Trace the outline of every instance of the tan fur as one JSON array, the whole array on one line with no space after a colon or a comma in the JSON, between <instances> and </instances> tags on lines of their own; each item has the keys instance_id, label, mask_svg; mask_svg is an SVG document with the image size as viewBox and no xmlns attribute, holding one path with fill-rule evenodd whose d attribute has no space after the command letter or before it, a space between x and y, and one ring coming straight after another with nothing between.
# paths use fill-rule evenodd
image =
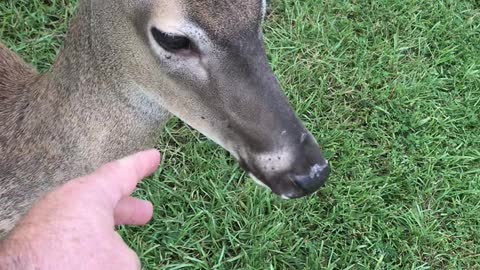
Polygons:
<instances>
[{"instance_id":1,"label":"tan fur","mask_svg":"<svg viewBox=\"0 0 480 270\"><path fill-rule=\"evenodd\" d=\"M182 18L185 18L185 9L183 5L178 1L170 2L163 4L157 3L153 10L152 19L152 24L160 25L162 26L162 30L167 31L176 32L180 25L185 23Z\"/></svg>"}]
</instances>

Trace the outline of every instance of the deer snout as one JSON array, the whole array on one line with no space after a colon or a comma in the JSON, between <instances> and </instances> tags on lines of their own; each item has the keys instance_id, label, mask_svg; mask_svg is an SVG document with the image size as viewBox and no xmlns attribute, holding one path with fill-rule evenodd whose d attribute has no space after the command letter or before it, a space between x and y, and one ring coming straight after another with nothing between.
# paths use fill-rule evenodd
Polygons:
<instances>
[{"instance_id":1,"label":"deer snout","mask_svg":"<svg viewBox=\"0 0 480 270\"><path fill-rule=\"evenodd\" d=\"M330 173L330 170L328 162L323 156L318 145L310 134L303 134L298 148L295 152L295 156L289 170L283 173L278 182L277 188L279 192L278 193L284 198L299 198L313 193L325 184Z\"/></svg>"},{"instance_id":2,"label":"deer snout","mask_svg":"<svg viewBox=\"0 0 480 270\"><path fill-rule=\"evenodd\" d=\"M256 164L247 168L253 175L254 180L263 186L267 186L276 194L285 199L290 199L303 197L313 193L323 186L329 177L330 171L328 162L323 156L317 143L310 134L304 133L299 143L290 146L287 151L282 151L281 155L277 152L274 154L264 154L263 157L257 160Z\"/></svg>"},{"instance_id":3,"label":"deer snout","mask_svg":"<svg viewBox=\"0 0 480 270\"><path fill-rule=\"evenodd\" d=\"M300 190L300 192L291 192L286 194L282 194L283 197L289 199L293 198L297 198L305 196L315 192L324 185L330 173L330 169L328 165L328 161L325 160L325 163L321 165L320 164L316 164L312 166L307 174L288 174L287 176Z\"/></svg>"}]
</instances>

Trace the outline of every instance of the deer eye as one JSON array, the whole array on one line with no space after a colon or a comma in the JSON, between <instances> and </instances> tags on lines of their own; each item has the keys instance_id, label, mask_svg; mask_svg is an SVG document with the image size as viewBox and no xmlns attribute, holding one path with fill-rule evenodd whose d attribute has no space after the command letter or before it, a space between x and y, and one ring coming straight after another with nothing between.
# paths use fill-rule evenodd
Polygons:
<instances>
[{"instance_id":1,"label":"deer eye","mask_svg":"<svg viewBox=\"0 0 480 270\"><path fill-rule=\"evenodd\" d=\"M159 45L167 51L172 52L174 52L182 50L187 50L191 49L191 45L192 45L191 41L186 37L182 36L177 36L163 32L152 26L151 31L152 35L155 40L158 44Z\"/></svg>"}]
</instances>

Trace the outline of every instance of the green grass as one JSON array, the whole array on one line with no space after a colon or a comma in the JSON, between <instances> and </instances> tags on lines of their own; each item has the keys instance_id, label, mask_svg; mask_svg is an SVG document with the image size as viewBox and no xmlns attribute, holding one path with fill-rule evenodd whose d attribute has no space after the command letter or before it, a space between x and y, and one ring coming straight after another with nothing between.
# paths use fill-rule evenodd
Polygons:
<instances>
[{"instance_id":1,"label":"green grass","mask_svg":"<svg viewBox=\"0 0 480 270\"><path fill-rule=\"evenodd\" d=\"M222 149L178 121L170 121L158 145L163 154L162 169L140 185L137 195L150 200L155 204L154 220L144 228L121 228L121 234L140 255L145 269L480 269L480 3L475 0L391 0L369 1L343 0L276 0L271 3L265 30L268 52L274 70L295 110L321 144L334 169L328 185L314 196L302 200L284 201L254 185ZM0 39L41 70L46 70L53 61L74 8L74 1L2 0L0 4Z\"/></svg>"}]
</instances>

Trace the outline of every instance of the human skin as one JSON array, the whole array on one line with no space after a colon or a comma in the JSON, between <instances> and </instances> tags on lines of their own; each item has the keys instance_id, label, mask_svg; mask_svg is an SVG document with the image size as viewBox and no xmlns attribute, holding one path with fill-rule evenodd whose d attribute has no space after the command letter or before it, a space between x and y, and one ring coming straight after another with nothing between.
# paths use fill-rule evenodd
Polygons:
<instances>
[{"instance_id":1,"label":"human skin","mask_svg":"<svg viewBox=\"0 0 480 270\"><path fill-rule=\"evenodd\" d=\"M154 172L159 165L160 155L157 150L147 150L107 164L91 174L71 181L48 194L36 203L0 245L0 270L34 269L38 270L49 269L53 270L73 269L132 270L141 268L138 257L124 242L115 230L115 225L144 225L152 218L153 208L150 202L137 199L130 196L140 180Z\"/></svg>"}]
</instances>

